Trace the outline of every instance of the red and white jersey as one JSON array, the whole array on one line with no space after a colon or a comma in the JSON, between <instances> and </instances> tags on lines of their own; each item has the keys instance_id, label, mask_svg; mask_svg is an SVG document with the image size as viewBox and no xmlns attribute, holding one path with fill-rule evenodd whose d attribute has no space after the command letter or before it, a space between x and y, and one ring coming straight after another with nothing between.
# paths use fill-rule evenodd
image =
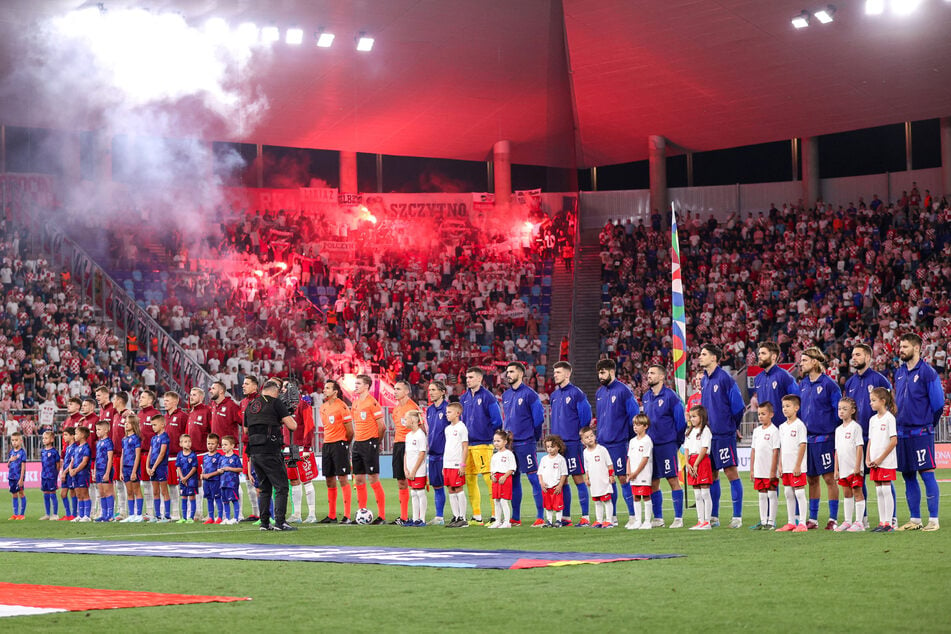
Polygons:
<instances>
[{"instance_id":1,"label":"red and white jersey","mask_svg":"<svg viewBox=\"0 0 951 634\"><path fill-rule=\"evenodd\" d=\"M873 415L869 422L869 455L872 460L877 459L883 453L891 438L897 436L895 417L891 413L886 411L886 413ZM878 466L887 469L897 469L897 455L894 447Z\"/></svg>"},{"instance_id":2,"label":"red and white jersey","mask_svg":"<svg viewBox=\"0 0 951 634\"><path fill-rule=\"evenodd\" d=\"M685 450L688 456L692 455L696 455L700 453L701 449L706 448L706 454L709 455L712 438L712 433L708 426L704 426L702 432L696 427L691 428L685 439Z\"/></svg>"},{"instance_id":3,"label":"red and white jersey","mask_svg":"<svg viewBox=\"0 0 951 634\"><path fill-rule=\"evenodd\" d=\"M547 454L539 460L538 476L542 483L542 488L551 488L556 486L560 483L562 478L568 475L568 471L567 462L564 456L560 454L553 456Z\"/></svg>"},{"instance_id":4,"label":"red and white jersey","mask_svg":"<svg viewBox=\"0 0 951 634\"><path fill-rule=\"evenodd\" d=\"M771 422L766 428L760 425L755 428L752 434L751 447L754 453L754 462L751 467L753 478L767 478L779 476L770 471L774 451L780 448L780 432Z\"/></svg>"},{"instance_id":5,"label":"red and white jersey","mask_svg":"<svg viewBox=\"0 0 951 634\"><path fill-rule=\"evenodd\" d=\"M458 469L464 465L466 457L463 451L463 443L468 443L468 431L464 424L460 421L447 426L445 430L445 437L446 441L443 456L443 466L447 469Z\"/></svg>"},{"instance_id":6,"label":"red and white jersey","mask_svg":"<svg viewBox=\"0 0 951 634\"><path fill-rule=\"evenodd\" d=\"M628 475L633 474L638 468L641 462L645 457L648 459L646 464L637 476L628 481L630 484L636 486L650 486L652 478L652 460L653 442L649 436L645 434L642 438L634 437L629 441L628 454L629 467L628 468Z\"/></svg>"},{"instance_id":7,"label":"red and white jersey","mask_svg":"<svg viewBox=\"0 0 951 634\"><path fill-rule=\"evenodd\" d=\"M491 473L501 473L503 474L516 469L516 461L513 452L507 449L504 449L493 454L490 463L490 469Z\"/></svg>"},{"instance_id":8,"label":"red and white jersey","mask_svg":"<svg viewBox=\"0 0 951 634\"><path fill-rule=\"evenodd\" d=\"M428 451L427 434L420 428L414 431L410 431L405 438L405 470L407 474L415 467L420 455ZM427 462L424 460L415 473L415 477L425 476L427 472Z\"/></svg>"},{"instance_id":9,"label":"red and white jersey","mask_svg":"<svg viewBox=\"0 0 951 634\"><path fill-rule=\"evenodd\" d=\"M587 448L583 451L583 456L585 471L589 481L589 491L592 496L598 497L612 493L611 484L608 477L613 473L613 467L610 455L605 447L597 444L593 449Z\"/></svg>"},{"instance_id":10,"label":"red and white jersey","mask_svg":"<svg viewBox=\"0 0 951 634\"><path fill-rule=\"evenodd\" d=\"M857 465L859 474L864 472L864 455L858 461L856 460L857 448L864 446L862 427L854 420L835 428L835 449L838 462L839 477L843 477L853 474Z\"/></svg>"},{"instance_id":11,"label":"red and white jersey","mask_svg":"<svg viewBox=\"0 0 951 634\"><path fill-rule=\"evenodd\" d=\"M807 444L807 431L805 425L799 418L792 421L787 421L780 425L780 460L782 473L794 473L797 465L804 474L806 470L806 458L804 453L801 464L796 465L800 444Z\"/></svg>"}]
</instances>

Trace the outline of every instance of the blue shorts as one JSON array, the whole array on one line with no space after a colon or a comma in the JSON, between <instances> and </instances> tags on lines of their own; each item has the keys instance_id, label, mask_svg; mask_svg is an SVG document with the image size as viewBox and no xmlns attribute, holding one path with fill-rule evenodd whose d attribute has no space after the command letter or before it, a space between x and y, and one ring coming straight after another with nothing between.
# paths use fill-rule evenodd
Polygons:
<instances>
[{"instance_id":1,"label":"blue shorts","mask_svg":"<svg viewBox=\"0 0 951 634\"><path fill-rule=\"evenodd\" d=\"M122 482L130 482L133 470L133 465L128 465L122 464Z\"/></svg>"},{"instance_id":2,"label":"blue shorts","mask_svg":"<svg viewBox=\"0 0 951 634\"><path fill-rule=\"evenodd\" d=\"M725 468L738 466L737 447L737 440L734 434L729 436L712 436L710 452L711 466L714 471L718 471Z\"/></svg>"},{"instance_id":3,"label":"blue shorts","mask_svg":"<svg viewBox=\"0 0 951 634\"><path fill-rule=\"evenodd\" d=\"M90 481L90 473L88 469L75 474L72 479L72 484L71 488L88 488Z\"/></svg>"},{"instance_id":4,"label":"blue shorts","mask_svg":"<svg viewBox=\"0 0 951 634\"><path fill-rule=\"evenodd\" d=\"M55 492L57 489L57 480L55 475L51 477L45 477L41 478L41 491L49 493L50 492Z\"/></svg>"},{"instance_id":5,"label":"blue shorts","mask_svg":"<svg viewBox=\"0 0 951 634\"><path fill-rule=\"evenodd\" d=\"M238 492L237 488L230 488L222 487L220 490L220 496L223 502L233 502L238 500Z\"/></svg>"},{"instance_id":6,"label":"blue shorts","mask_svg":"<svg viewBox=\"0 0 951 634\"><path fill-rule=\"evenodd\" d=\"M220 490L219 483L215 481L207 480L203 483L202 491L205 498L214 499L220 497Z\"/></svg>"},{"instance_id":7,"label":"blue shorts","mask_svg":"<svg viewBox=\"0 0 951 634\"><path fill-rule=\"evenodd\" d=\"M612 443L603 445L607 450L610 456L612 462L612 466L615 472L615 476L625 476L627 473L626 468L628 443Z\"/></svg>"},{"instance_id":8,"label":"blue shorts","mask_svg":"<svg viewBox=\"0 0 951 634\"><path fill-rule=\"evenodd\" d=\"M674 442L653 445L652 462L652 479L655 480L674 478L678 476L678 444Z\"/></svg>"},{"instance_id":9,"label":"blue shorts","mask_svg":"<svg viewBox=\"0 0 951 634\"><path fill-rule=\"evenodd\" d=\"M443 487L444 483L442 470L443 468L443 456L430 454L428 457L428 478L429 484L433 487Z\"/></svg>"},{"instance_id":10,"label":"blue shorts","mask_svg":"<svg viewBox=\"0 0 951 634\"><path fill-rule=\"evenodd\" d=\"M513 443L512 451L516 459L517 473L536 473L538 468L537 451L537 443L533 440Z\"/></svg>"},{"instance_id":11,"label":"blue shorts","mask_svg":"<svg viewBox=\"0 0 951 634\"><path fill-rule=\"evenodd\" d=\"M167 482L168 478L168 468L167 464L162 464L157 467L150 478L151 482Z\"/></svg>"},{"instance_id":12,"label":"blue shorts","mask_svg":"<svg viewBox=\"0 0 951 634\"><path fill-rule=\"evenodd\" d=\"M9 489L11 494L15 494L20 492L24 489L19 486L19 482L17 477L17 479L9 479Z\"/></svg>"},{"instance_id":13,"label":"blue shorts","mask_svg":"<svg viewBox=\"0 0 951 634\"><path fill-rule=\"evenodd\" d=\"M185 497L195 496L197 493L197 486L193 483L189 484L179 484L179 490L180 496Z\"/></svg>"},{"instance_id":14,"label":"blue shorts","mask_svg":"<svg viewBox=\"0 0 951 634\"><path fill-rule=\"evenodd\" d=\"M896 451L897 457L898 471L902 473L924 471L936 468L934 440L934 434L927 434L918 436L898 438Z\"/></svg>"},{"instance_id":15,"label":"blue shorts","mask_svg":"<svg viewBox=\"0 0 951 634\"><path fill-rule=\"evenodd\" d=\"M583 445L579 442L565 442L565 457L568 469L568 474L572 476L584 474L583 450Z\"/></svg>"},{"instance_id":16,"label":"blue shorts","mask_svg":"<svg viewBox=\"0 0 951 634\"><path fill-rule=\"evenodd\" d=\"M65 474L63 478L62 487L64 489L75 489L75 477L68 474Z\"/></svg>"},{"instance_id":17,"label":"blue shorts","mask_svg":"<svg viewBox=\"0 0 951 634\"><path fill-rule=\"evenodd\" d=\"M818 442L809 441L807 445L807 468L806 472L807 476L813 477L829 473L834 471L834 463L835 441L833 437L826 440Z\"/></svg>"}]
</instances>

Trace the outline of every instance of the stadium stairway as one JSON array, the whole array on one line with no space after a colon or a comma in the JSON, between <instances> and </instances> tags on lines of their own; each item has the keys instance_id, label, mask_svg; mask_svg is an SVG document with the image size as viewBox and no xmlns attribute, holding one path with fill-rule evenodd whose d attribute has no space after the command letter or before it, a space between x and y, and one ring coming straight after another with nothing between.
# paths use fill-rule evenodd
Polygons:
<instances>
[{"instance_id":1,"label":"stadium stairway","mask_svg":"<svg viewBox=\"0 0 951 634\"><path fill-rule=\"evenodd\" d=\"M600 355L599 315L601 306L601 265L598 227L583 230L575 259L573 287L573 309L571 317L571 354L570 361L573 366L572 381L587 394L593 409L595 405L595 393L599 385L595 367Z\"/></svg>"},{"instance_id":2,"label":"stadium stairway","mask_svg":"<svg viewBox=\"0 0 951 634\"><path fill-rule=\"evenodd\" d=\"M564 336L570 336L572 313L573 274L571 270L566 270L563 264L556 261L551 277L551 297L550 318L548 331L547 358L547 376L551 376L553 364L559 360L561 341Z\"/></svg>"}]
</instances>

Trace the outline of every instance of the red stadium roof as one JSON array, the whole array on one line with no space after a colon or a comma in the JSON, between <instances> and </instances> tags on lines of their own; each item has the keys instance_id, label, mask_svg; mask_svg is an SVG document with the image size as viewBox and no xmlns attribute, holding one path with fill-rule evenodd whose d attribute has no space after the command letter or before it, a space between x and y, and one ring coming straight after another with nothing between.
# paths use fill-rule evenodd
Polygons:
<instances>
[{"instance_id":1,"label":"red stadium roof","mask_svg":"<svg viewBox=\"0 0 951 634\"><path fill-rule=\"evenodd\" d=\"M338 35L332 49L276 45L271 66L247 80L259 83L271 107L249 138L235 138L200 115L203 129L181 131L211 139L404 155L484 160L497 139L512 141L512 162L585 167L644 159L648 156L647 135L660 134L683 148L698 151L951 115L951 2L925 2L910 16L865 16L861 1L841 2L833 23L795 30L789 20L803 9L819 9L819 0L799 4L778 0L517 0L287 0L255 3L220 0L155 0L147 4L154 10L181 10L192 24L217 15L234 24L245 20L304 28L308 34L322 26ZM25 52L10 34L27 32L32 19L85 4L76 0L12 0L0 16L0 72L8 74ZM0 104L0 120L8 124L57 127L75 104L65 103L52 121L30 107L30 99L10 99L9 85ZM377 39L371 53L355 52L352 37L363 30ZM32 87L20 85L11 94L29 95ZM137 5L106 1L107 8ZM95 126L78 118L71 127Z\"/></svg>"}]
</instances>

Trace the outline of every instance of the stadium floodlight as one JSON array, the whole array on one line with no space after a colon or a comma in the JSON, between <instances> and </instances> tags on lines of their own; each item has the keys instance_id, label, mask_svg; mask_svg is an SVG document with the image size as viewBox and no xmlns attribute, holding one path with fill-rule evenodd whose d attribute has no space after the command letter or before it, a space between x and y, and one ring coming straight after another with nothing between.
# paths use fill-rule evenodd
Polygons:
<instances>
[{"instance_id":1,"label":"stadium floodlight","mask_svg":"<svg viewBox=\"0 0 951 634\"><path fill-rule=\"evenodd\" d=\"M264 43L269 44L280 40L280 34L278 26L268 26L261 29L261 38Z\"/></svg>"},{"instance_id":2,"label":"stadium floodlight","mask_svg":"<svg viewBox=\"0 0 951 634\"><path fill-rule=\"evenodd\" d=\"M813 14L820 23L825 24L831 23L833 20L833 16L836 10L833 5L828 5L825 8L817 10Z\"/></svg>"},{"instance_id":3,"label":"stadium floodlight","mask_svg":"<svg viewBox=\"0 0 951 634\"><path fill-rule=\"evenodd\" d=\"M286 30L286 34L285 43L292 45L300 45L303 40L303 30L299 28L291 28Z\"/></svg>"},{"instance_id":4,"label":"stadium floodlight","mask_svg":"<svg viewBox=\"0 0 951 634\"><path fill-rule=\"evenodd\" d=\"M896 14L896 15L905 16L909 15L915 11L920 4L920 0L892 0L890 4L892 12Z\"/></svg>"},{"instance_id":5,"label":"stadium floodlight","mask_svg":"<svg viewBox=\"0 0 951 634\"><path fill-rule=\"evenodd\" d=\"M866 15L879 15L883 13L885 8L885 0L866 0L865 7L865 11Z\"/></svg>"},{"instance_id":6,"label":"stadium floodlight","mask_svg":"<svg viewBox=\"0 0 951 634\"><path fill-rule=\"evenodd\" d=\"M792 24L796 29L800 29L805 28L809 26L810 14L805 10L791 20Z\"/></svg>"},{"instance_id":7,"label":"stadium floodlight","mask_svg":"<svg viewBox=\"0 0 951 634\"><path fill-rule=\"evenodd\" d=\"M236 33L237 38L240 43L249 46L258 42L259 29L253 22L245 22L240 25L237 30Z\"/></svg>"},{"instance_id":8,"label":"stadium floodlight","mask_svg":"<svg viewBox=\"0 0 951 634\"><path fill-rule=\"evenodd\" d=\"M329 48L332 44L335 38L334 34L325 32L321 30L317 35L317 41L316 43L318 47Z\"/></svg>"},{"instance_id":9,"label":"stadium floodlight","mask_svg":"<svg viewBox=\"0 0 951 634\"><path fill-rule=\"evenodd\" d=\"M366 52L371 51L374 44L374 38L367 36L366 32L362 32L357 36L357 41L356 50Z\"/></svg>"}]
</instances>

